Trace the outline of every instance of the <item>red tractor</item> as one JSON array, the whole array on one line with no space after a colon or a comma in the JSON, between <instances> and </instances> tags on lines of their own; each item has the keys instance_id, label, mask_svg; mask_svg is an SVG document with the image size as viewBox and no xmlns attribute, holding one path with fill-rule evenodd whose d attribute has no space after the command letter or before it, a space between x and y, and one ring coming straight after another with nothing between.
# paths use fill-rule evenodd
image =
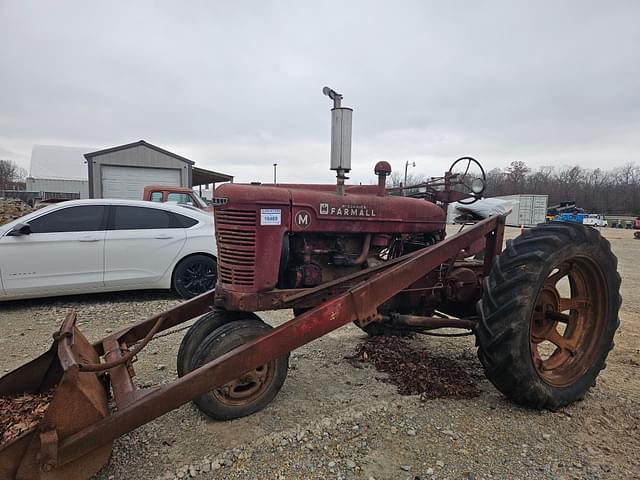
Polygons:
<instances>
[{"instance_id":1,"label":"red tractor","mask_svg":"<svg viewBox=\"0 0 640 480\"><path fill-rule=\"evenodd\" d=\"M115 333L91 345L75 327L73 313L66 318L49 352L0 379L0 395L43 392L57 388L41 424L0 449L0 478L64 478L72 473L88 476L107 461L113 439L191 400L210 417L224 421L253 413L267 406L283 385L287 374L289 352L352 321L370 335L416 333L443 335L475 334L479 358L490 381L509 398L528 407L555 409L584 397L604 365L618 325L620 275L608 242L596 230L579 224L556 222L535 227L503 245L505 215L494 215L467 225L454 235L446 236L445 213L449 202L471 203L479 199L484 189L484 173L478 161L466 156L456 161L444 176L410 188L387 190L385 182L392 169L386 161L376 164L377 186L349 186L344 183L350 168L352 110L341 105L342 96L327 87L324 92L335 102L332 111L332 169L337 172L337 185L222 185L215 191L215 219L218 248L218 282L216 289ZM132 362L156 333L198 316L202 315L183 337L177 360L179 380L150 391L135 387ZM262 321L255 312L291 308L295 318L275 328ZM112 394L118 410L109 411L107 397ZM457 329L458 333L433 331L440 328Z\"/></svg>"}]
</instances>

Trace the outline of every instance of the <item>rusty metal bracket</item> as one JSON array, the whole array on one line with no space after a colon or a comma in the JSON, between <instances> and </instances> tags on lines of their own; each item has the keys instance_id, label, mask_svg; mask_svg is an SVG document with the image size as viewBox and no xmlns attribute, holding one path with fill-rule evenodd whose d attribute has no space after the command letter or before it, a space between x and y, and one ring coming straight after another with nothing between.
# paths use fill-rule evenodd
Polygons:
<instances>
[{"instance_id":1,"label":"rusty metal bracket","mask_svg":"<svg viewBox=\"0 0 640 480\"><path fill-rule=\"evenodd\" d=\"M58 437L57 430L51 426L48 429L41 432L39 436L40 442L40 450L38 454L38 459L41 471L48 472L57 466L58 460Z\"/></svg>"}]
</instances>

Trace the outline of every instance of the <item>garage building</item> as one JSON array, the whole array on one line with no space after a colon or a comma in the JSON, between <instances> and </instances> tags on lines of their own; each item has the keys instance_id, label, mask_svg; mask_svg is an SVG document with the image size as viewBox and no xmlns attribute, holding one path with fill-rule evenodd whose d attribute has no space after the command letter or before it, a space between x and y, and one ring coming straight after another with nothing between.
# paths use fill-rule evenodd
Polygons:
<instances>
[{"instance_id":1,"label":"garage building","mask_svg":"<svg viewBox=\"0 0 640 480\"><path fill-rule=\"evenodd\" d=\"M148 185L167 185L189 187L214 184L221 182L233 181L233 176L195 167L193 161L144 141L145 140L88 153L83 156L87 161L90 198L109 198L142 199L144 187Z\"/></svg>"}]
</instances>

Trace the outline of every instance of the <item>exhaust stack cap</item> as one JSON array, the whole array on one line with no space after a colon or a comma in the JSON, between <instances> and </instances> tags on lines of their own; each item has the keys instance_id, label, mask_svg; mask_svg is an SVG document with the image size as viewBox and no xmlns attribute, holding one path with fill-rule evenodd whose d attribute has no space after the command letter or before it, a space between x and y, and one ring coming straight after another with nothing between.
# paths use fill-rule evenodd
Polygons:
<instances>
[{"instance_id":1,"label":"exhaust stack cap","mask_svg":"<svg viewBox=\"0 0 640 480\"><path fill-rule=\"evenodd\" d=\"M328 87L323 87L323 94L333 100L334 105L331 111L331 170L335 170L348 173L351 169L351 149L352 127L352 117L353 109L340 106L343 96L332 89Z\"/></svg>"},{"instance_id":2,"label":"exhaust stack cap","mask_svg":"<svg viewBox=\"0 0 640 480\"><path fill-rule=\"evenodd\" d=\"M334 101L334 108L340 107L341 105L341 100L343 99L343 95L338 93L329 87L325 86L326 87L323 87L322 93L326 96L327 96Z\"/></svg>"}]
</instances>

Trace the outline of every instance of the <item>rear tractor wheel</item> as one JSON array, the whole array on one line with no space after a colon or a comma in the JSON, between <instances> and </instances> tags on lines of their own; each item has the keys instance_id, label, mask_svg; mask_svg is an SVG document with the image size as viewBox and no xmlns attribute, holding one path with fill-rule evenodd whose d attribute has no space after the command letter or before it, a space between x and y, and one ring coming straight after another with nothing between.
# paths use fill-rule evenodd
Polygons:
<instances>
[{"instance_id":1,"label":"rear tractor wheel","mask_svg":"<svg viewBox=\"0 0 640 480\"><path fill-rule=\"evenodd\" d=\"M540 409L557 409L583 397L596 380L613 345L613 337L619 324L618 313L621 301L619 290L621 281L617 269L617 260L611 251L609 243L596 230L583 225L556 222L531 229L521 236L507 242L506 250L495 259L490 276L485 279L483 296L478 305L481 320L475 332L479 358L490 381L506 396L518 403Z\"/></svg>"},{"instance_id":2,"label":"rear tractor wheel","mask_svg":"<svg viewBox=\"0 0 640 480\"><path fill-rule=\"evenodd\" d=\"M194 400L195 403L202 412L217 420L228 420L238 418L252 414L266 407L275 397L285 381L288 369L289 354L287 353L254 370L243 374L236 379ZM237 320L227 323L212 331L199 346L193 356L191 367L195 369L220 357L233 349L269 332L273 328L260 320L251 316L241 320Z\"/></svg>"}]
</instances>

